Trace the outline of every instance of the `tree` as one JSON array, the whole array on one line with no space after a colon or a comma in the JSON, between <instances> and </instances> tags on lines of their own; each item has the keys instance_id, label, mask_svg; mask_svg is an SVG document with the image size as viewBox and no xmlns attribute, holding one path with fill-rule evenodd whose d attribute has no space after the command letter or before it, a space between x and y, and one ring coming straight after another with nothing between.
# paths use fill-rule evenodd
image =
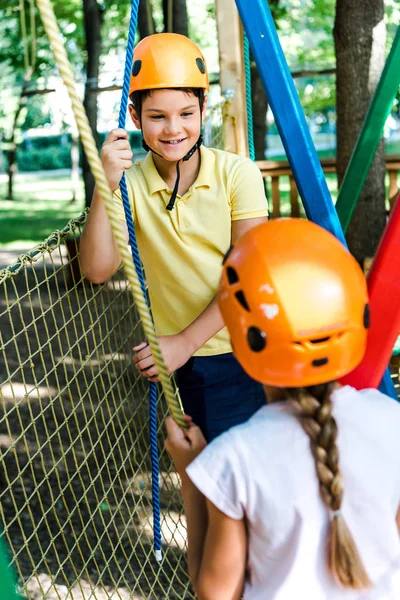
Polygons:
<instances>
[{"instance_id":1,"label":"tree","mask_svg":"<svg viewBox=\"0 0 400 600\"><path fill-rule=\"evenodd\" d=\"M0 60L2 76L2 88L1 93L4 97L2 111L4 116L1 120L0 129L7 150L8 168L8 199L13 200L13 176L15 172L16 148L16 139L21 126L22 118L26 113L27 97L35 95L37 86L45 87L46 80L50 74L57 73L52 51L37 11L35 12L34 33L28 27L24 36L22 35L21 12L19 7L4 0L0 0ZM65 39L65 43L72 61L76 62L82 54L79 44L79 0L55 0L60 27Z\"/></svg>"},{"instance_id":2,"label":"tree","mask_svg":"<svg viewBox=\"0 0 400 600\"><path fill-rule=\"evenodd\" d=\"M340 185L358 137L374 91L379 80L385 61L385 53L386 31L384 17L384 0L369 0L362 3L357 0L337 0L334 33L336 54L337 136L337 164L338 184ZM385 188L384 184L385 172L384 145L381 141L348 230L347 239L350 250L361 264L365 258L374 255L386 223L385 204Z\"/></svg>"},{"instance_id":3,"label":"tree","mask_svg":"<svg viewBox=\"0 0 400 600\"><path fill-rule=\"evenodd\" d=\"M51 123L51 119L48 106L41 95L35 95L28 98L26 105L26 114L25 118L21 124L21 131L27 131L32 128L38 128Z\"/></svg>"},{"instance_id":4,"label":"tree","mask_svg":"<svg viewBox=\"0 0 400 600\"><path fill-rule=\"evenodd\" d=\"M163 0L162 6L163 6L164 27L164 31L177 33L188 36L188 21L186 0Z\"/></svg>"},{"instance_id":5,"label":"tree","mask_svg":"<svg viewBox=\"0 0 400 600\"><path fill-rule=\"evenodd\" d=\"M138 21L138 26L139 34L141 39L155 33L155 25L152 12L152 6L150 0L142 0L139 2Z\"/></svg>"},{"instance_id":6,"label":"tree","mask_svg":"<svg viewBox=\"0 0 400 600\"><path fill-rule=\"evenodd\" d=\"M96 142L98 142L97 125L97 111L98 83L100 66L101 44L101 31L104 8L95 0L83 0L83 7L84 27L86 44L86 78L84 102L83 102L91 129ZM93 175L90 169L88 161L83 150L82 169L82 173L84 182L86 206L89 206L92 198L95 184Z\"/></svg>"}]
</instances>

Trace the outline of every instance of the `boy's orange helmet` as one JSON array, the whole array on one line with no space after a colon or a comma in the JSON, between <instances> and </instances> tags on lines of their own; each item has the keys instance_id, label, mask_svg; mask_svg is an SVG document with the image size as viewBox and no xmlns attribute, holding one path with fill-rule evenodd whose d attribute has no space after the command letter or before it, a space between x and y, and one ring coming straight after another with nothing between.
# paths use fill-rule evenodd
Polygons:
<instances>
[{"instance_id":1,"label":"boy's orange helmet","mask_svg":"<svg viewBox=\"0 0 400 600\"><path fill-rule=\"evenodd\" d=\"M209 89L209 83L206 63L203 55L195 43L185 36L173 33L163 33L151 35L142 39L135 48L134 53L129 95L137 90L175 88L198 88Z\"/></svg>"},{"instance_id":2,"label":"boy's orange helmet","mask_svg":"<svg viewBox=\"0 0 400 600\"><path fill-rule=\"evenodd\" d=\"M355 368L360 362L365 352L369 314L366 281L358 263L334 236L312 222L299 219L280 219L265 223L249 231L238 241L225 258L218 295L220 308L230 334L235 355L249 375L262 383L280 387L297 387L314 385L338 379Z\"/></svg>"}]
</instances>

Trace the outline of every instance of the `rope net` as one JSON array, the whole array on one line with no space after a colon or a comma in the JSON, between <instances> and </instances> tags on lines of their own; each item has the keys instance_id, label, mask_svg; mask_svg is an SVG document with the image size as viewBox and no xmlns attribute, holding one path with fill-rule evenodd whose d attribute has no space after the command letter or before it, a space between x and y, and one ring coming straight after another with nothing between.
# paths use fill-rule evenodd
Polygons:
<instances>
[{"instance_id":1,"label":"rope net","mask_svg":"<svg viewBox=\"0 0 400 600\"><path fill-rule=\"evenodd\" d=\"M0 445L2 456L0 476L0 503L2 535L11 552L13 566L18 578L21 597L31 600L77 600L194 598L187 578L185 553L186 535L178 478L163 447L162 423L167 411L167 404L161 392L159 403L159 428L161 524L164 545L161 565L154 559L151 496L151 468L148 419L148 388L144 379L137 375L132 363L132 347L144 337L139 317L128 283L121 269L104 285L93 285L82 278L79 267L78 238L86 218L84 213L60 232L56 232L30 253L19 257L17 264L0 271Z\"/></svg>"},{"instance_id":2,"label":"rope net","mask_svg":"<svg viewBox=\"0 0 400 600\"><path fill-rule=\"evenodd\" d=\"M233 118L229 116L228 109L230 102L222 98L221 100L208 107L206 115L203 122L203 137L205 146L209 146L218 149L224 149L224 124L226 120L233 121Z\"/></svg>"}]
</instances>

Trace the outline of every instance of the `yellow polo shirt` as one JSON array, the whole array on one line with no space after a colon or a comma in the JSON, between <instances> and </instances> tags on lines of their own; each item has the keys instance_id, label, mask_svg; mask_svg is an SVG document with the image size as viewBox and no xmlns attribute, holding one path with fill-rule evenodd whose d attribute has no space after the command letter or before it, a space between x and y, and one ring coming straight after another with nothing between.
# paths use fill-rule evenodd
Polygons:
<instances>
[{"instance_id":1,"label":"yellow polo shirt","mask_svg":"<svg viewBox=\"0 0 400 600\"><path fill-rule=\"evenodd\" d=\"M231 243L231 221L266 216L268 211L263 182L259 169L252 161L224 151L202 147L200 169L196 181L183 196L177 196L175 207L170 211L166 210L172 191L160 176L154 164L152 154L148 153L144 159L135 163L126 173L127 186L134 220L138 245L146 276L157 335L169 335L179 333L199 316L216 294L222 269L222 260ZM195 353L199 356L208 356L232 352L227 330L224 328ZM125 220L120 193L119 189L114 195L118 215Z\"/></svg>"}]
</instances>

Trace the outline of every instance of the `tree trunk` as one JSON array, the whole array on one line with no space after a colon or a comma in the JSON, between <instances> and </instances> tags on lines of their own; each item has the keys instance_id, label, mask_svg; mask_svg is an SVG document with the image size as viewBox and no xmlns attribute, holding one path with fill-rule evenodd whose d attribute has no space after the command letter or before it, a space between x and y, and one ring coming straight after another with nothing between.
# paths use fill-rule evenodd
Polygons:
<instances>
[{"instance_id":1,"label":"tree trunk","mask_svg":"<svg viewBox=\"0 0 400 600\"><path fill-rule=\"evenodd\" d=\"M163 0L162 4L163 8L164 24L164 31L177 33L188 36L188 21L186 0Z\"/></svg>"},{"instance_id":2,"label":"tree trunk","mask_svg":"<svg viewBox=\"0 0 400 600\"><path fill-rule=\"evenodd\" d=\"M337 0L334 33L337 66L336 70L337 106L337 162L338 184L340 185L356 142L384 65L385 57L386 30L384 20L384 0ZM378 149L352 219L347 235L350 251L362 265L365 258L374 255L386 223L384 178L385 174L384 145L382 141Z\"/></svg>"},{"instance_id":3,"label":"tree trunk","mask_svg":"<svg viewBox=\"0 0 400 600\"><path fill-rule=\"evenodd\" d=\"M74 128L72 132L71 157L71 181L72 193L71 204L75 203L77 199L78 192L79 186L79 137L77 129Z\"/></svg>"},{"instance_id":4,"label":"tree trunk","mask_svg":"<svg viewBox=\"0 0 400 600\"><path fill-rule=\"evenodd\" d=\"M141 0L139 4L138 19L138 27L140 39L142 39L147 36L151 35L155 33L155 27L150 0Z\"/></svg>"},{"instance_id":5,"label":"tree trunk","mask_svg":"<svg viewBox=\"0 0 400 600\"><path fill-rule=\"evenodd\" d=\"M88 118L91 129L97 143L98 139L97 130L97 94L99 70L99 61L101 49L101 39L102 9L99 3L95 0L83 0L84 22L86 41L87 60L86 69L86 80L84 101L84 105ZM85 154L83 151L82 164L82 168L85 191L85 198L86 206L90 206L94 188L94 179L89 167Z\"/></svg>"},{"instance_id":6,"label":"tree trunk","mask_svg":"<svg viewBox=\"0 0 400 600\"><path fill-rule=\"evenodd\" d=\"M268 103L262 81L257 69L256 64L252 61L251 69L252 103L253 127L253 131L255 151L255 156L256 160L265 160L267 125L266 116L268 107Z\"/></svg>"},{"instance_id":7,"label":"tree trunk","mask_svg":"<svg viewBox=\"0 0 400 600\"><path fill-rule=\"evenodd\" d=\"M16 130L17 128L19 116L27 101L26 90L29 81L25 81L21 91L20 97L14 117L11 130L10 135L5 141L8 143L7 156L8 165L7 168L8 181L7 190L7 200L11 201L14 199L13 194L13 185L14 175L16 171L16 157L17 149L15 141Z\"/></svg>"}]
</instances>

